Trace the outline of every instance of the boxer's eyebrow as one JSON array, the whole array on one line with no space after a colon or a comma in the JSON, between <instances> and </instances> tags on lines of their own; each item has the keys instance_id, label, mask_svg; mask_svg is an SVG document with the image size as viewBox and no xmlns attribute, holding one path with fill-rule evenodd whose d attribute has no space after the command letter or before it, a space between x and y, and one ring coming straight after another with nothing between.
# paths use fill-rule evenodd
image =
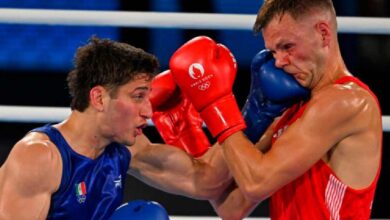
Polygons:
<instances>
[{"instance_id":1,"label":"boxer's eyebrow","mask_svg":"<svg viewBox=\"0 0 390 220\"><path fill-rule=\"evenodd\" d=\"M133 92L141 90L146 90L146 91L150 89L150 87L146 86L139 86L141 87L137 87L131 91Z\"/></svg>"}]
</instances>

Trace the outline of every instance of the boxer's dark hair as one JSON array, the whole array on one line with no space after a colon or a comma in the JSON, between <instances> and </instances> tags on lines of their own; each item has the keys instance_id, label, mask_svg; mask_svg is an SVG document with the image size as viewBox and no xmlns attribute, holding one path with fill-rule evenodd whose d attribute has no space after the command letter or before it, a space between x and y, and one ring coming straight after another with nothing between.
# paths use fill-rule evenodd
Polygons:
<instances>
[{"instance_id":1,"label":"boxer's dark hair","mask_svg":"<svg viewBox=\"0 0 390 220\"><path fill-rule=\"evenodd\" d=\"M71 97L71 110L85 111L89 104L89 93L92 88L98 85L105 87L110 91L110 95L115 97L118 87L127 83L132 80L142 77L146 77L149 81L158 73L159 67L158 59L153 55L139 48L134 47L128 44L114 41L107 39L103 39L93 36L87 44L77 49L74 60L74 64L75 68L70 72L67 78L68 86Z\"/></svg>"},{"instance_id":2,"label":"boxer's dark hair","mask_svg":"<svg viewBox=\"0 0 390 220\"><path fill-rule=\"evenodd\" d=\"M283 15L287 13L291 15L294 19L298 20L297 19L306 15L313 9L318 9L330 11L336 17L335 11L332 0L265 0L261 8L259 9L255 23L253 27L253 30L256 34L260 32L263 28L267 26L274 17L279 15Z\"/></svg>"}]
</instances>

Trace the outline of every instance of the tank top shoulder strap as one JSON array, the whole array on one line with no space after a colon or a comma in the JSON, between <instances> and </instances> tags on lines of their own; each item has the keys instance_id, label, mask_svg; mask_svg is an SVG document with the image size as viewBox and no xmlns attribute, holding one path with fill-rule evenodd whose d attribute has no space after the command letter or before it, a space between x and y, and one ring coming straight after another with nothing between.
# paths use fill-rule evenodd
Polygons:
<instances>
[{"instance_id":1,"label":"tank top shoulder strap","mask_svg":"<svg viewBox=\"0 0 390 220\"><path fill-rule=\"evenodd\" d=\"M69 152L70 147L60 132L50 124L46 124L46 125L31 130L31 132L38 132L46 134L55 145L61 154L62 164L63 169L62 170L62 176L60 185L59 190L55 193L58 193L67 186L69 181L70 181L70 177L67 169L70 165L70 150Z\"/></svg>"},{"instance_id":2,"label":"tank top shoulder strap","mask_svg":"<svg viewBox=\"0 0 390 220\"><path fill-rule=\"evenodd\" d=\"M345 76L340 78L335 81L335 84L343 84L349 82L353 82L355 83L364 89L366 89L375 99L378 105L379 106L380 106L379 101L377 97L373 91L369 88L369 86L364 83L359 79L357 77L349 76Z\"/></svg>"},{"instance_id":3,"label":"tank top shoulder strap","mask_svg":"<svg viewBox=\"0 0 390 220\"><path fill-rule=\"evenodd\" d=\"M371 91L369 87L364 83L356 77L352 76L345 76L340 78L335 81L335 84L343 84L349 82L353 82L357 84L363 88L368 90Z\"/></svg>"}]
</instances>

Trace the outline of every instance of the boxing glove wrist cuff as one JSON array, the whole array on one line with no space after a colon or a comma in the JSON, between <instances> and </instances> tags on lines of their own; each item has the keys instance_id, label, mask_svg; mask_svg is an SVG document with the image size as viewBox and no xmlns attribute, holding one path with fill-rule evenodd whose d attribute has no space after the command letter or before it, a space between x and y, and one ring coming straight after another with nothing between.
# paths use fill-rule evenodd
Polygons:
<instances>
[{"instance_id":1,"label":"boxing glove wrist cuff","mask_svg":"<svg viewBox=\"0 0 390 220\"><path fill-rule=\"evenodd\" d=\"M206 124L212 135L215 137L219 136L217 140L221 143L223 140L236 131L245 129L246 125L236 102L234 95L230 94L222 98L210 105L200 112L202 118Z\"/></svg>"},{"instance_id":2,"label":"boxing glove wrist cuff","mask_svg":"<svg viewBox=\"0 0 390 220\"><path fill-rule=\"evenodd\" d=\"M231 127L227 130L224 131L217 139L218 143L222 144L226 138L227 138L234 133L238 131L241 131L245 129L246 127L246 125L244 124L238 124L235 126Z\"/></svg>"}]
</instances>

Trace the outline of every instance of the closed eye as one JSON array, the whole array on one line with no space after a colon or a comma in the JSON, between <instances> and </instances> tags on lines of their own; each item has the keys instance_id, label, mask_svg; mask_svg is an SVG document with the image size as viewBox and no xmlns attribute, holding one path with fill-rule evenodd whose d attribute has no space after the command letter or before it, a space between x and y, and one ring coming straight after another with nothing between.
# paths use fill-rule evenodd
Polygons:
<instances>
[{"instance_id":1,"label":"closed eye","mask_svg":"<svg viewBox=\"0 0 390 220\"><path fill-rule=\"evenodd\" d=\"M283 45L282 45L281 49L285 51L290 50L292 47L293 49L294 44L290 43L288 43Z\"/></svg>"}]
</instances>

